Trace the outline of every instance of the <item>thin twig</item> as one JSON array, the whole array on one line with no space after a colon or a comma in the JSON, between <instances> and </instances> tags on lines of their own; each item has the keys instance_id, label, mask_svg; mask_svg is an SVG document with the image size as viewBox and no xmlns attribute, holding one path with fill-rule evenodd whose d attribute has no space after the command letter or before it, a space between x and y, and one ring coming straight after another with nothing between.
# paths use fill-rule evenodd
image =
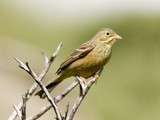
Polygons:
<instances>
[{"instance_id":1,"label":"thin twig","mask_svg":"<svg viewBox=\"0 0 160 120\"><path fill-rule=\"evenodd\" d=\"M78 85L78 81L75 81L61 93L57 96L55 98L55 102L56 104L62 100L67 94L68 96L68 92L69 93ZM51 109L49 108L53 107L49 104L47 105L41 109L39 113L35 115L30 118L26 119L29 120L37 120L39 118L49 110Z\"/></svg>"},{"instance_id":2,"label":"thin twig","mask_svg":"<svg viewBox=\"0 0 160 120\"><path fill-rule=\"evenodd\" d=\"M14 108L17 114L19 119L22 120L22 116L21 112L16 105L13 105Z\"/></svg>"},{"instance_id":3,"label":"thin twig","mask_svg":"<svg viewBox=\"0 0 160 120\"><path fill-rule=\"evenodd\" d=\"M69 112L69 106L70 108L69 102L66 107L67 108L65 112L64 119L65 120L66 120Z\"/></svg>"},{"instance_id":4,"label":"thin twig","mask_svg":"<svg viewBox=\"0 0 160 120\"><path fill-rule=\"evenodd\" d=\"M78 82L75 80L74 82L61 93L55 97L55 102L58 103L59 102L69 93L78 85Z\"/></svg>"},{"instance_id":5,"label":"thin twig","mask_svg":"<svg viewBox=\"0 0 160 120\"><path fill-rule=\"evenodd\" d=\"M78 96L71 110L68 114L68 115L65 120L73 120L74 117L80 105L84 99L91 87L96 81L100 75L101 74L101 70L99 71L98 71L96 75L92 78L90 79L88 83L84 86L84 84L82 83L80 78L77 78L77 80L78 80L81 87L84 87L80 89L82 94L80 94L79 98Z\"/></svg>"},{"instance_id":6,"label":"thin twig","mask_svg":"<svg viewBox=\"0 0 160 120\"><path fill-rule=\"evenodd\" d=\"M52 106L56 114L56 116L57 120L62 120L63 119L59 110L56 104L54 98L53 100L47 89L45 86L45 84L44 86L42 82L35 79L34 79L36 82L44 92L48 100Z\"/></svg>"},{"instance_id":7,"label":"thin twig","mask_svg":"<svg viewBox=\"0 0 160 120\"><path fill-rule=\"evenodd\" d=\"M48 57L45 56L45 62L45 66L41 73L37 76L35 75L37 80L42 81L49 69L57 55L62 45L62 42L61 42L54 53L52 55L49 59L48 58ZM34 93L36 90L38 86L37 83L34 83L31 88L27 90L28 92L26 99L26 103ZM28 63L25 63L25 64L21 61L18 59L15 60L19 63L19 67L28 72L29 72L29 70L27 66ZM17 116L17 111L16 113L15 109L9 117L8 120L15 120ZM21 110L23 105L23 104L21 101L18 105L18 109ZM47 63L46 61L48 59L48 61Z\"/></svg>"},{"instance_id":8,"label":"thin twig","mask_svg":"<svg viewBox=\"0 0 160 120\"><path fill-rule=\"evenodd\" d=\"M57 55L62 45L62 43L61 43L49 59L43 52L44 60L45 67L39 75L35 73L31 67L30 66L28 62L25 62L25 63L18 59L15 60L19 63L19 67L27 72L35 81L35 82L31 88L27 90L27 92L23 98L23 102L21 102L18 106L14 106L14 111L11 115L8 120L15 120L17 116L21 119L19 120L36 120L42 116L44 114L51 108L53 107L54 110L56 115L56 120L73 120L74 117L79 107L87 94L91 87L96 81L100 75L102 70L102 69L97 72L93 77L87 80L85 79L83 80L82 78L78 77L76 77L76 81L75 81L61 93L57 96L52 98L49 92L45 86L42 82L43 79L46 75L49 70L50 67ZM41 109L39 113L30 118L26 118L26 103L34 93L38 86L39 85L40 87L44 92L50 104L47 105ZM64 116L62 116L58 107L57 104L59 102L76 87L79 83L80 89L80 94L75 101L73 105L73 107L70 107L69 103L67 104L67 108ZM71 109L71 110L68 109L72 108ZM89 82L86 82L87 81Z\"/></svg>"},{"instance_id":9,"label":"thin twig","mask_svg":"<svg viewBox=\"0 0 160 120\"><path fill-rule=\"evenodd\" d=\"M26 94L22 96L22 103L23 103L21 112L22 114L22 120L26 120L26 106L27 96L27 92Z\"/></svg>"},{"instance_id":10,"label":"thin twig","mask_svg":"<svg viewBox=\"0 0 160 120\"><path fill-rule=\"evenodd\" d=\"M56 114L57 120L62 120L62 117L60 112L56 104L54 98L53 100L47 89L45 86L45 84L44 86L42 82L37 80L38 79L34 79L36 82L44 92L48 100L52 106Z\"/></svg>"}]
</instances>

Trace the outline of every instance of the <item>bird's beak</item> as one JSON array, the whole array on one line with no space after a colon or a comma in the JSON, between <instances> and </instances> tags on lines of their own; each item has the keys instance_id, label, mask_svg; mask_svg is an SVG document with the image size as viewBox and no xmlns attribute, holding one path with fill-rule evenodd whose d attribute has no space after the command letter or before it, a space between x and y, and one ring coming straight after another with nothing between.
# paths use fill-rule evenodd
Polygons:
<instances>
[{"instance_id":1,"label":"bird's beak","mask_svg":"<svg viewBox=\"0 0 160 120\"><path fill-rule=\"evenodd\" d=\"M117 39L122 39L122 37L120 35L116 34L114 38Z\"/></svg>"}]
</instances>

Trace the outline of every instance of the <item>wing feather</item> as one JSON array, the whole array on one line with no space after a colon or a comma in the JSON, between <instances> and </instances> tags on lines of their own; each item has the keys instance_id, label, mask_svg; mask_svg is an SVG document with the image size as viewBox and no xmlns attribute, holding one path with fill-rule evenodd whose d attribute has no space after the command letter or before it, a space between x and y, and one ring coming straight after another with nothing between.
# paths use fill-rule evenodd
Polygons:
<instances>
[{"instance_id":1,"label":"wing feather","mask_svg":"<svg viewBox=\"0 0 160 120\"><path fill-rule=\"evenodd\" d=\"M59 74L63 71L71 64L75 61L86 56L89 52L90 54L90 50L91 52L95 47L96 46L90 43L92 42L89 41L83 44L70 55L67 60L62 63L56 73Z\"/></svg>"}]
</instances>

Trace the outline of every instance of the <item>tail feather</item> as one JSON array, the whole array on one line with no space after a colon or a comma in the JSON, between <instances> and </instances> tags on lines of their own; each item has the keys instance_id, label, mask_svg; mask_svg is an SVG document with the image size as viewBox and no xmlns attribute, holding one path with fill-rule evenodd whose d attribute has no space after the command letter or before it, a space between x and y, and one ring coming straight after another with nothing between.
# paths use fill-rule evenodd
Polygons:
<instances>
[{"instance_id":1,"label":"tail feather","mask_svg":"<svg viewBox=\"0 0 160 120\"><path fill-rule=\"evenodd\" d=\"M58 77L57 79L47 85L46 87L50 93L57 85L59 85L62 81L61 77ZM38 91L35 95L37 95L41 98L44 99L46 96L43 90Z\"/></svg>"}]
</instances>

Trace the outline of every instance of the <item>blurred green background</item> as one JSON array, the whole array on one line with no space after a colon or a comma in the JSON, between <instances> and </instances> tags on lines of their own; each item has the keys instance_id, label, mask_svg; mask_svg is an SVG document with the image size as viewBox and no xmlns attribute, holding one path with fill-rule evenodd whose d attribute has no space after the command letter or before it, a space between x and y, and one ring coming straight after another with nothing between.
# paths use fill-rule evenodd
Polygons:
<instances>
[{"instance_id":1,"label":"blurred green background","mask_svg":"<svg viewBox=\"0 0 160 120\"><path fill-rule=\"evenodd\" d=\"M60 42L61 40L63 43L63 47L49 73L46 81L53 80L55 71L59 65L68 55L73 49L78 47L82 43L88 40L102 27L108 27L113 29L124 38L116 44L113 49L113 54L110 63L106 66L100 79L96 85L92 89L85 100L76 116L77 120L160 120L160 63L160 13L160 3L156 0L149 1L145 0L135 1L103 0L72 1L59 0L61 1L39 0L32 1L30 0L0 0L0 83L1 81L0 88L1 92L0 96L1 100L0 105L0 119L7 119L13 109L12 106L21 100L21 96L24 92L33 82L30 77L20 70L13 58L17 57L25 61L29 61L36 71L41 71L43 64L43 59L41 56L41 51L45 51L49 55ZM39 108L46 104L47 102L35 97L28 103L28 116L38 112ZM43 116L40 120L44 120L53 117L51 109L47 114ZM61 86L64 88L65 84ZM76 91L72 94L75 95ZM66 100L68 102L70 98Z\"/></svg>"}]
</instances>

